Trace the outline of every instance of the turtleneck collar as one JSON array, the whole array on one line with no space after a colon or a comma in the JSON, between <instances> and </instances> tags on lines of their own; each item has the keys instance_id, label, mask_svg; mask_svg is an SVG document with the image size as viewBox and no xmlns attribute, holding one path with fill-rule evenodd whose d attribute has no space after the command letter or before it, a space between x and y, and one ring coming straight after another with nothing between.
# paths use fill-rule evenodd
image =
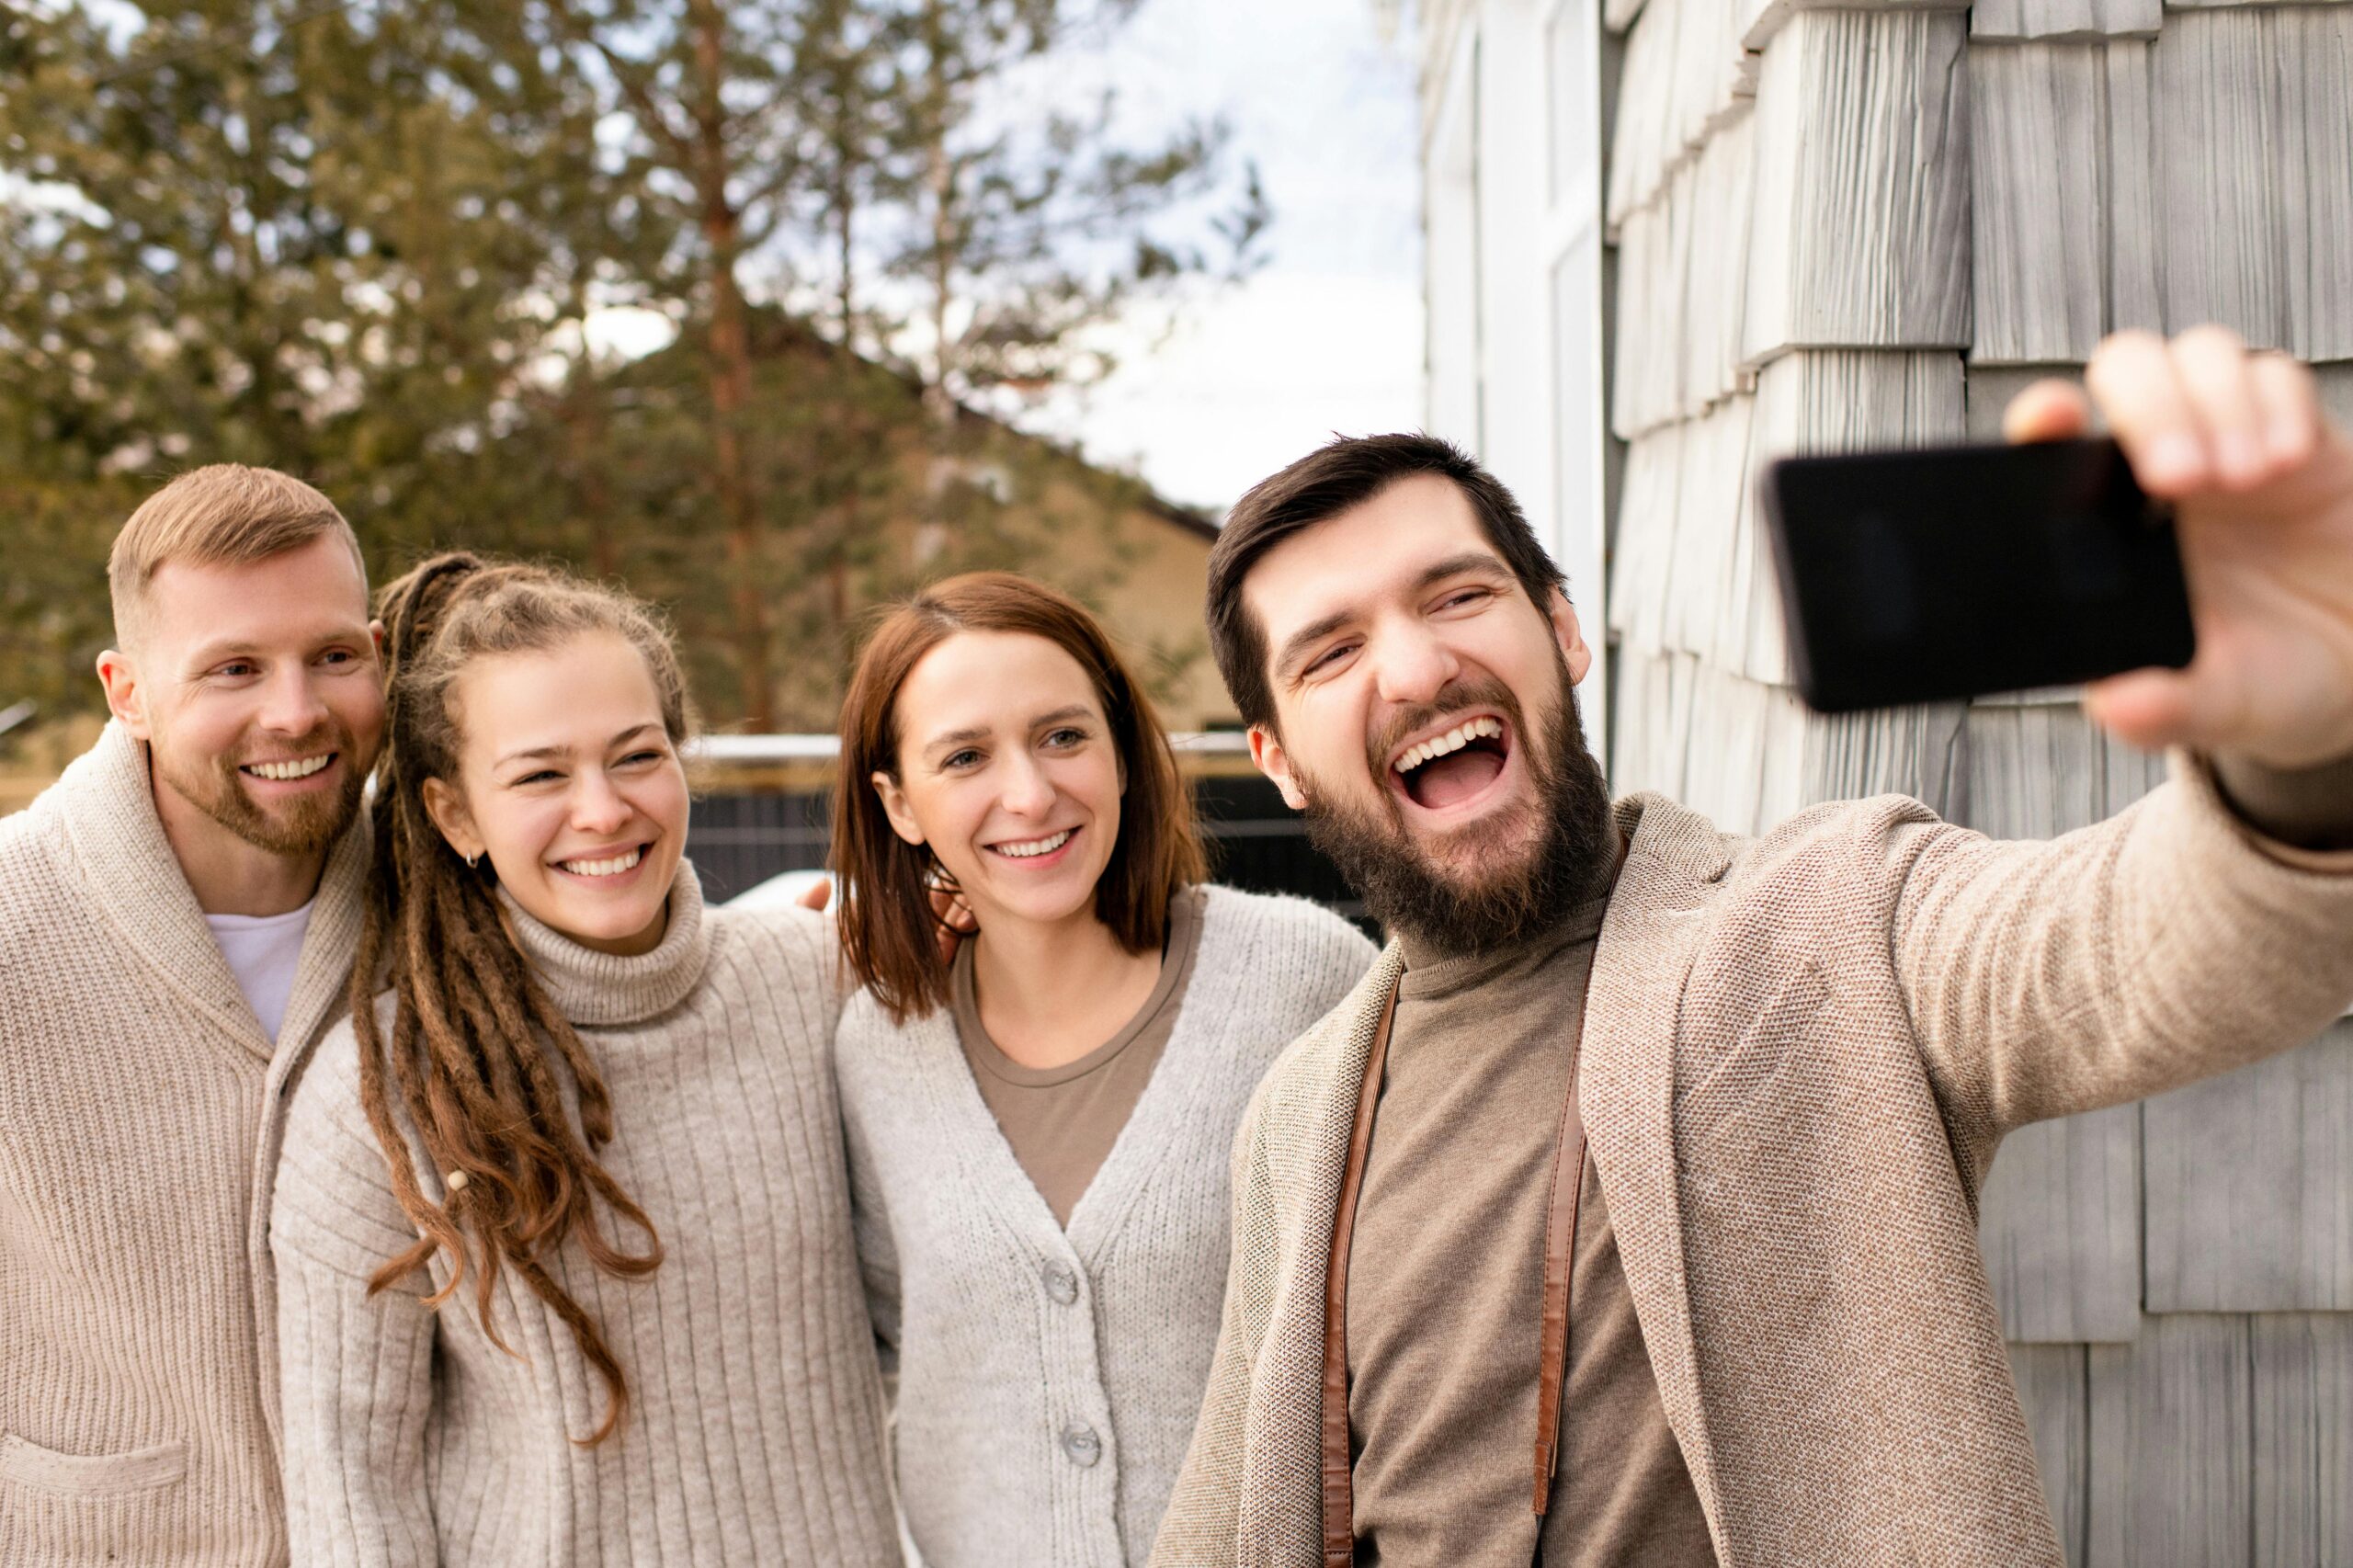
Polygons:
<instances>
[{"instance_id":1,"label":"turtleneck collar","mask_svg":"<svg viewBox=\"0 0 2353 1568\"><path fill-rule=\"evenodd\" d=\"M531 964L535 976L555 1006L576 1027L614 1027L643 1022L679 1005L701 978L709 954L710 937L699 881L690 863L682 859L667 900L667 924L661 942L649 952L632 957L608 955L585 946L531 916L501 887L498 896L518 946Z\"/></svg>"}]
</instances>

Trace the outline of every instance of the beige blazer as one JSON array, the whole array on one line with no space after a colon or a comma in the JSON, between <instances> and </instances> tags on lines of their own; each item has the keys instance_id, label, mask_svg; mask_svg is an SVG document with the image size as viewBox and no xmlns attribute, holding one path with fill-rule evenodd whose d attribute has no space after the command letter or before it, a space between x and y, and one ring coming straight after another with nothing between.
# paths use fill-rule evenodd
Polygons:
<instances>
[{"instance_id":1,"label":"beige blazer","mask_svg":"<svg viewBox=\"0 0 2353 1568\"><path fill-rule=\"evenodd\" d=\"M2164 1091L2309 1040L2353 999L2353 855L2311 855L2268 844L2238 824L2200 766L2177 761L2173 780L2110 822L2051 842L1998 842L1941 822L1917 801L1892 797L1818 807L1754 842L1718 833L1705 819L1654 795L1624 799L1615 809L1631 844L1596 952L1578 1076L1586 1127L1663 1401L1725 1564L2061 1564L1976 1239L1977 1196L2001 1136L2013 1128ZM1325 1256L1356 1095L1383 994L1402 968L1393 947L1349 998L1280 1057L1255 1097L1235 1145L1233 1246L1222 1334L1200 1418L1152 1562L1162 1568L1319 1562L1319 1402Z\"/></svg>"}]
</instances>

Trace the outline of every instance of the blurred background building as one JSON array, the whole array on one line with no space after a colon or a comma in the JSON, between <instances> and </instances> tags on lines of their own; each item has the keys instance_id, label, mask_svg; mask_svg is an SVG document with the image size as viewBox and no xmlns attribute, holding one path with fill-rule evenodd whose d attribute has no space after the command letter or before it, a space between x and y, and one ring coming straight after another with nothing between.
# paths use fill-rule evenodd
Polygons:
<instances>
[{"instance_id":1,"label":"blurred background building","mask_svg":"<svg viewBox=\"0 0 2353 1568\"><path fill-rule=\"evenodd\" d=\"M2152 787L2162 765L2103 740L2063 690L1831 720L1810 715L1793 698L1752 494L1757 465L1782 452L1995 437L2006 400L2037 375L2074 375L2106 331L2217 322L2315 363L2340 420L2353 404L2353 6L2163 7L2154 0L1984 0L1973 9L1756 0L1432 0L1421 41L1432 426L1476 448L1537 512L1586 613L1608 626L1607 699L1586 705L1618 790L1660 789L1740 831L1763 830L1809 802L1897 790L1996 835L2045 836L2099 820ZM2297 1052L2189 1091L2024 1131L2006 1142L1984 1199L1984 1244L2060 1535L2078 1565L2353 1564L2353 1022Z\"/></svg>"}]
</instances>

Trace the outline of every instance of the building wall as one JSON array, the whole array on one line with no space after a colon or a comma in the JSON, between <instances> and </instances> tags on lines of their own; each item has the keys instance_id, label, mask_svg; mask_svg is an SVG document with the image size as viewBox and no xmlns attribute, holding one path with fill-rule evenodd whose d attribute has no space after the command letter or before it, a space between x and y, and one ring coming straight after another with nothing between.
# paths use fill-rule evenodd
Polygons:
<instances>
[{"instance_id":1,"label":"building wall","mask_svg":"<svg viewBox=\"0 0 2353 1568\"><path fill-rule=\"evenodd\" d=\"M1756 465L1787 451L1993 437L2006 398L2038 374L2074 374L2106 331L2219 322L2315 363L2337 417L2353 422L2353 4L2165 8L2155 0L1984 0L1972 11L1914 3L1847 9L1779 0L1452 0L1429 14L1424 97L1432 186L1432 418L1466 434L1526 495L1554 494L1545 525L1565 562L1603 536L1613 786L1662 789L1747 832L1819 800L1899 790L1990 834L2042 837L2101 819L2152 787L2162 767L2098 735L2063 690L1825 720L1794 699L1752 498ZM2353 1564L2353 1020L2295 1053L2171 1096L2022 1131L2006 1143L1984 1197L1983 1240L2060 1534L2076 1564ZM1481 338L1466 342L1437 257L1449 187L1474 190L1480 246L1522 258L1514 278L1482 269ZM1491 232L1539 213L1542 233L1571 236L1594 217L1607 240L1602 267L1552 279ZM1540 459L1457 411L1547 394L1553 450ZM1545 187L1491 148L1566 148L1588 165ZM1606 421L1556 389L1606 377ZM1466 54L1504 85L1466 99ZM1557 358L1537 369L1512 358L1533 344ZM1578 327L1589 310L1607 324L1600 345Z\"/></svg>"}]
</instances>

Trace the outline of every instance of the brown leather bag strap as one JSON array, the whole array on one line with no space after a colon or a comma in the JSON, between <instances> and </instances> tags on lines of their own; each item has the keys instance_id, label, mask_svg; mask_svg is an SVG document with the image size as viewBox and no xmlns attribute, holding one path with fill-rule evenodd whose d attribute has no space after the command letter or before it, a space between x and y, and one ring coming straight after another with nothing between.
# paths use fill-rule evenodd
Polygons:
<instances>
[{"instance_id":1,"label":"brown leather bag strap","mask_svg":"<svg viewBox=\"0 0 2353 1568\"><path fill-rule=\"evenodd\" d=\"M1347 1287L1353 1228L1395 1009L1396 989L1393 983L1385 1001L1361 1081L1346 1166L1336 1210L1327 1269L1322 1419L1324 1558L1325 1568L1353 1568L1355 1550L1346 1327Z\"/></svg>"},{"instance_id":2,"label":"brown leather bag strap","mask_svg":"<svg viewBox=\"0 0 2353 1568\"><path fill-rule=\"evenodd\" d=\"M1533 1510L1540 1518L1545 1516L1557 1467L1559 1422L1567 1367L1572 1276L1586 1150L1576 1081L1578 1043L1572 1040L1567 1089L1562 1111L1547 1213L1537 1429L1534 1443Z\"/></svg>"}]
</instances>

